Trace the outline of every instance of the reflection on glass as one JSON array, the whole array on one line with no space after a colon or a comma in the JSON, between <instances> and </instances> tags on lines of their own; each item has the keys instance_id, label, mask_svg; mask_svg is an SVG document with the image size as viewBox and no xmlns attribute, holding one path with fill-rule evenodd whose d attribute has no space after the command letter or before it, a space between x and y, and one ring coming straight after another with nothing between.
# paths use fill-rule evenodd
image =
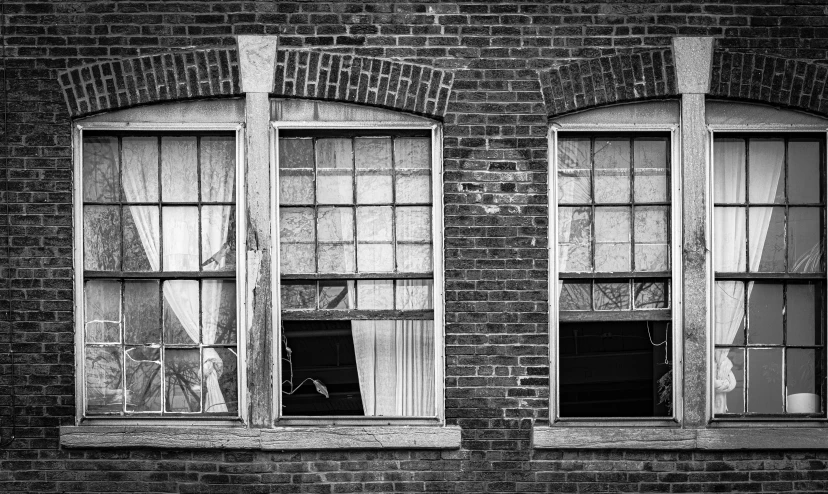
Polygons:
<instances>
[{"instance_id":1,"label":"reflection on glass","mask_svg":"<svg viewBox=\"0 0 828 494\"><path fill-rule=\"evenodd\" d=\"M146 344L161 343L161 311L159 282L155 280L147 281L124 281L124 339L127 344Z\"/></svg>"},{"instance_id":2,"label":"reflection on glass","mask_svg":"<svg viewBox=\"0 0 828 494\"><path fill-rule=\"evenodd\" d=\"M204 259L201 264L203 271L233 271L236 267L236 247L235 206L202 206L202 212L201 241L202 255Z\"/></svg>"},{"instance_id":3,"label":"reflection on glass","mask_svg":"<svg viewBox=\"0 0 828 494\"><path fill-rule=\"evenodd\" d=\"M168 136L161 138L161 166L162 200L172 202L194 202L198 200L197 153L197 138L188 136Z\"/></svg>"},{"instance_id":4,"label":"reflection on glass","mask_svg":"<svg viewBox=\"0 0 828 494\"><path fill-rule=\"evenodd\" d=\"M116 343L121 341L120 329L121 325L121 284L117 281L87 281L84 286L85 341L92 343Z\"/></svg>"},{"instance_id":5,"label":"reflection on glass","mask_svg":"<svg viewBox=\"0 0 828 494\"><path fill-rule=\"evenodd\" d=\"M594 287L594 302L595 310L630 310L630 287L629 282L618 283L610 282L595 282Z\"/></svg>"},{"instance_id":6,"label":"reflection on glass","mask_svg":"<svg viewBox=\"0 0 828 494\"><path fill-rule=\"evenodd\" d=\"M823 229L821 225L821 213L819 208L790 207L789 211L788 230L788 264L790 272L818 272L823 270L824 249L820 240Z\"/></svg>"},{"instance_id":7,"label":"reflection on glass","mask_svg":"<svg viewBox=\"0 0 828 494\"><path fill-rule=\"evenodd\" d=\"M636 281L634 284L634 301L636 309L661 309L668 308L669 304L669 282L662 280L651 280L647 281Z\"/></svg>"},{"instance_id":8,"label":"reflection on glass","mask_svg":"<svg viewBox=\"0 0 828 494\"><path fill-rule=\"evenodd\" d=\"M316 309L316 292L317 288L315 282L291 281L282 281L281 290L281 298L282 310L301 309Z\"/></svg>"},{"instance_id":9,"label":"reflection on glass","mask_svg":"<svg viewBox=\"0 0 828 494\"><path fill-rule=\"evenodd\" d=\"M326 280L319 282L319 309L354 309L354 304L353 298L354 294L354 280Z\"/></svg>"},{"instance_id":10,"label":"reflection on glass","mask_svg":"<svg viewBox=\"0 0 828 494\"><path fill-rule=\"evenodd\" d=\"M164 371L166 383L165 410L169 412L201 412L201 367L198 349L165 349Z\"/></svg>"},{"instance_id":11,"label":"reflection on glass","mask_svg":"<svg viewBox=\"0 0 828 494\"><path fill-rule=\"evenodd\" d=\"M558 200L559 204L583 203L591 203L591 172L590 139L586 138L559 138L558 143L558 169L557 186Z\"/></svg>"},{"instance_id":12,"label":"reflection on glass","mask_svg":"<svg viewBox=\"0 0 828 494\"><path fill-rule=\"evenodd\" d=\"M422 310L433 309L433 280L415 279L409 280L396 280L396 310Z\"/></svg>"},{"instance_id":13,"label":"reflection on glass","mask_svg":"<svg viewBox=\"0 0 828 494\"><path fill-rule=\"evenodd\" d=\"M630 271L630 207L602 207L595 209L595 270L605 272Z\"/></svg>"},{"instance_id":14,"label":"reflection on glass","mask_svg":"<svg viewBox=\"0 0 828 494\"><path fill-rule=\"evenodd\" d=\"M592 213L590 207L558 207L558 241L559 245L558 254L559 268L561 272L587 272L592 270Z\"/></svg>"},{"instance_id":15,"label":"reflection on glass","mask_svg":"<svg viewBox=\"0 0 828 494\"><path fill-rule=\"evenodd\" d=\"M745 139L717 138L714 143L714 202L719 203L745 203L745 181L746 177L745 162Z\"/></svg>"},{"instance_id":16,"label":"reflection on glass","mask_svg":"<svg viewBox=\"0 0 828 494\"><path fill-rule=\"evenodd\" d=\"M123 168L123 187L125 200L129 202L153 202L158 200L158 141L156 137L133 137L122 138Z\"/></svg>"},{"instance_id":17,"label":"reflection on glass","mask_svg":"<svg viewBox=\"0 0 828 494\"><path fill-rule=\"evenodd\" d=\"M126 411L133 412L161 412L161 368L160 349L142 346L138 347L127 347L125 353L126 401Z\"/></svg>"},{"instance_id":18,"label":"reflection on glass","mask_svg":"<svg viewBox=\"0 0 828 494\"><path fill-rule=\"evenodd\" d=\"M785 213L783 207L750 207L749 212L749 231L750 235L749 246L749 251L751 270L763 272L785 272ZM724 237L723 242L733 241L728 237Z\"/></svg>"},{"instance_id":19,"label":"reflection on glass","mask_svg":"<svg viewBox=\"0 0 828 494\"><path fill-rule=\"evenodd\" d=\"M199 254L198 223L199 213L197 207L162 207L162 237L163 271L199 271Z\"/></svg>"},{"instance_id":20,"label":"reflection on glass","mask_svg":"<svg viewBox=\"0 0 828 494\"><path fill-rule=\"evenodd\" d=\"M390 310L394 308L394 280L359 280L357 283L357 308L364 310L372 309L375 310Z\"/></svg>"},{"instance_id":21,"label":"reflection on glass","mask_svg":"<svg viewBox=\"0 0 828 494\"><path fill-rule=\"evenodd\" d=\"M201 310L202 324L202 343L207 344L232 344L236 342L236 285L235 281L213 280L203 280L202 285L202 306Z\"/></svg>"},{"instance_id":22,"label":"reflection on glass","mask_svg":"<svg viewBox=\"0 0 828 494\"><path fill-rule=\"evenodd\" d=\"M199 285L197 280L171 280L163 282L163 326L164 342L168 344L197 344L199 340Z\"/></svg>"},{"instance_id":23,"label":"reflection on glass","mask_svg":"<svg viewBox=\"0 0 828 494\"><path fill-rule=\"evenodd\" d=\"M749 196L750 202L755 204L768 203L781 203L785 201L784 194L784 139L760 139L752 138L749 142Z\"/></svg>"},{"instance_id":24,"label":"reflection on glass","mask_svg":"<svg viewBox=\"0 0 828 494\"><path fill-rule=\"evenodd\" d=\"M205 202L230 202L234 201L235 183L235 137L229 136L205 136L201 138L200 148L201 200Z\"/></svg>"},{"instance_id":25,"label":"reflection on glass","mask_svg":"<svg viewBox=\"0 0 828 494\"><path fill-rule=\"evenodd\" d=\"M761 283L749 282L748 287L748 344L783 344L783 284L777 284Z\"/></svg>"},{"instance_id":26,"label":"reflection on glass","mask_svg":"<svg viewBox=\"0 0 828 494\"><path fill-rule=\"evenodd\" d=\"M634 140L634 163L635 183L634 198L636 203L657 202L664 202L668 201L667 160L668 153L667 138L639 138Z\"/></svg>"},{"instance_id":27,"label":"reflection on glass","mask_svg":"<svg viewBox=\"0 0 828 494\"><path fill-rule=\"evenodd\" d=\"M561 284L559 300L559 310L592 310L591 290L592 292L591 282L580 282L567 280L558 283Z\"/></svg>"},{"instance_id":28,"label":"reflection on glass","mask_svg":"<svg viewBox=\"0 0 828 494\"><path fill-rule=\"evenodd\" d=\"M817 322L821 319L816 307L816 287L812 284L788 284L786 298L786 315L787 345L813 345L822 343L816 330Z\"/></svg>"},{"instance_id":29,"label":"reflection on glass","mask_svg":"<svg viewBox=\"0 0 828 494\"><path fill-rule=\"evenodd\" d=\"M86 408L88 413L96 413L119 412L123 411L123 372L120 346L87 346L85 363L86 385Z\"/></svg>"},{"instance_id":30,"label":"reflection on glass","mask_svg":"<svg viewBox=\"0 0 828 494\"><path fill-rule=\"evenodd\" d=\"M208 413L236 413L238 408L237 360L235 348L205 348L203 358L204 385L203 392L203 412Z\"/></svg>"},{"instance_id":31,"label":"reflection on glass","mask_svg":"<svg viewBox=\"0 0 828 494\"><path fill-rule=\"evenodd\" d=\"M119 189L118 140L114 137L83 137L83 200L91 202L117 202L120 196Z\"/></svg>"},{"instance_id":32,"label":"reflection on glass","mask_svg":"<svg viewBox=\"0 0 828 494\"><path fill-rule=\"evenodd\" d=\"M820 202L820 145L819 141L805 140L790 140L788 144L788 199L790 203L815 203Z\"/></svg>"},{"instance_id":33,"label":"reflection on glass","mask_svg":"<svg viewBox=\"0 0 828 494\"><path fill-rule=\"evenodd\" d=\"M714 212L714 266L716 272L744 272L746 268L746 248L744 244L744 240L746 233L746 217L745 208L737 207L715 207Z\"/></svg>"},{"instance_id":34,"label":"reflection on glass","mask_svg":"<svg viewBox=\"0 0 828 494\"><path fill-rule=\"evenodd\" d=\"M128 271L157 271L159 264L159 211L157 206L125 206L122 211L123 225L123 270Z\"/></svg>"},{"instance_id":35,"label":"reflection on glass","mask_svg":"<svg viewBox=\"0 0 828 494\"><path fill-rule=\"evenodd\" d=\"M630 201L630 139L611 138L609 139L595 139L594 158L595 179L594 190L596 203L625 203Z\"/></svg>"},{"instance_id":36,"label":"reflection on glass","mask_svg":"<svg viewBox=\"0 0 828 494\"><path fill-rule=\"evenodd\" d=\"M86 270L97 271L117 271L121 269L121 255L120 208L116 206L84 206L84 266Z\"/></svg>"},{"instance_id":37,"label":"reflection on glass","mask_svg":"<svg viewBox=\"0 0 828 494\"><path fill-rule=\"evenodd\" d=\"M748 413L766 413L779 414L783 412L782 363L782 348L772 349L748 349Z\"/></svg>"}]
</instances>

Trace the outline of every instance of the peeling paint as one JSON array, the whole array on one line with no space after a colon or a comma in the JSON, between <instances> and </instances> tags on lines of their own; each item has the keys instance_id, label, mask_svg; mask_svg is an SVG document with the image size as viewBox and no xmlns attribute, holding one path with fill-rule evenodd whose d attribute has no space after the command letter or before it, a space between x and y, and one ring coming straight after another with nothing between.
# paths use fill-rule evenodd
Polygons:
<instances>
[{"instance_id":1,"label":"peeling paint","mask_svg":"<svg viewBox=\"0 0 828 494\"><path fill-rule=\"evenodd\" d=\"M247 307L247 315L248 329L252 328L254 320L255 302L254 292L258 284L260 274L260 270L263 254L263 250L247 250L247 298L248 302Z\"/></svg>"}]
</instances>

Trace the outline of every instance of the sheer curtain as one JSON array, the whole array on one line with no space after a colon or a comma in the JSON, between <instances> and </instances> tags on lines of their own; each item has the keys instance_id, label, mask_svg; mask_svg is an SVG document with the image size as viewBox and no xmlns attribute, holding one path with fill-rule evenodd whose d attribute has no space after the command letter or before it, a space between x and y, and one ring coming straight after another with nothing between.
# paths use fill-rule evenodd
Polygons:
<instances>
[{"instance_id":1,"label":"sheer curtain","mask_svg":"<svg viewBox=\"0 0 828 494\"><path fill-rule=\"evenodd\" d=\"M745 245L746 229L744 208L716 207L715 238L716 271L744 271L746 258ZM780 178L783 171L784 147L779 141L752 141L750 151L750 203L773 203L776 196ZM745 145L714 145L714 167L715 201L720 202L743 202L745 182ZM740 282L716 282L715 287L715 343L721 345L732 345L744 322L744 284ZM729 349L716 349L714 356L714 413L727 413L727 394L735 388L737 382L732 370L733 364L728 357ZM749 239L750 271L758 271L771 220L772 208L750 208L751 230L757 234Z\"/></svg>"},{"instance_id":2,"label":"sheer curtain","mask_svg":"<svg viewBox=\"0 0 828 494\"><path fill-rule=\"evenodd\" d=\"M197 287L169 280L163 284L163 296L195 345L199 343L199 312ZM165 235L163 267L168 271L197 271L199 263L197 245L191 245L194 239L168 224L164 228L173 234ZM143 248L149 260L152 271L161 271L159 259L161 231L155 207L129 206ZM202 365L206 394L204 398L204 412L228 412L219 383L223 365L218 353L213 348L204 348ZM125 154L123 168L123 188L127 202L147 201L147 191L153 188L157 189L157 174L146 172L153 167L143 166L140 159L131 160ZM203 295L204 344L215 343L216 331L222 283L204 283ZM233 173L211 173L211 169L217 166L216 160L202 159L203 173L211 174L211 183L202 192L203 200L232 201L233 193ZM220 212L217 217L203 223L202 234L205 239L205 247L223 247L228 234L232 211L231 207L210 206ZM216 252L204 252L204 257L209 258L215 255L221 259L216 263L222 268L227 260ZM223 164L222 169L234 169ZM204 156L209 157L211 153L207 152ZM154 140L147 145L155 145Z\"/></svg>"}]
</instances>

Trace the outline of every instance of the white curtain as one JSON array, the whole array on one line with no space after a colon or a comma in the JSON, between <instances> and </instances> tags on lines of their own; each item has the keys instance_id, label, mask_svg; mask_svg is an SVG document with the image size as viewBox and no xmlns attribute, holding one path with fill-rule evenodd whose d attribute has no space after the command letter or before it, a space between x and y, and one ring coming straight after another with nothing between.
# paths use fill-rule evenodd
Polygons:
<instances>
[{"instance_id":1,"label":"white curtain","mask_svg":"<svg viewBox=\"0 0 828 494\"><path fill-rule=\"evenodd\" d=\"M435 416L434 321L416 320L360 320L351 322L360 388L365 416Z\"/></svg>"},{"instance_id":2,"label":"white curtain","mask_svg":"<svg viewBox=\"0 0 828 494\"><path fill-rule=\"evenodd\" d=\"M199 342L199 314L197 285L173 281L164 282L163 296L195 345ZM164 270L197 270L199 265L197 239L167 224L165 229ZM129 206L144 250L149 260L152 271L159 271L160 231L157 209L153 207ZM218 381L223 368L222 360L213 348L205 348L203 352L203 371L206 394L204 401L204 412L226 412L227 408ZM157 190L157 176L146 172L149 167L142 165L140 158L133 160L125 153L123 167L123 183L124 193L128 202L146 201L147 191L153 187ZM215 343L216 326L223 283L204 283L203 295L204 344ZM212 195L210 200L233 201L232 172L212 173L213 168L217 167L219 156L209 159L213 153L206 152L202 160L203 174L211 173L210 192L201 191L203 196L208 193ZM216 211L221 211L220 216L202 224L202 234L205 238L205 246L222 247L227 237L232 207L210 207ZM226 259L221 256L217 269L223 267ZM217 253L204 251L204 257L207 259ZM153 140L147 145L155 145Z\"/></svg>"},{"instance_id":3,"label":"white curtain","mask_svg":"<svg viewBox=\"0 0 828 494\"><path fill-rule=\"evenodd\" d=\"M784 147L780 140L768 141L752 141L750 148L750 203L772 203L776 196L780 177L783 171ZM714 235L715 240L716 271L744 271L746 258L745 245L746 228L744 208L717 208ZM739 140L737 146L730 142L714 146L714 179L717 202L743 202L745 181L745 149ZM715 286L715 343L719 345L729 345L733 343L744 322L744 284L740 282L717 282ZM727 349L716 349L714 357L714 413L727 413L727 394L735 388L737 382L732 370L733 365L729 358ZM773 209L767 208L750 208L750 229L756 234L749 239L750 270L756 272L759 267Z\"/></svg>"}]
</instances>

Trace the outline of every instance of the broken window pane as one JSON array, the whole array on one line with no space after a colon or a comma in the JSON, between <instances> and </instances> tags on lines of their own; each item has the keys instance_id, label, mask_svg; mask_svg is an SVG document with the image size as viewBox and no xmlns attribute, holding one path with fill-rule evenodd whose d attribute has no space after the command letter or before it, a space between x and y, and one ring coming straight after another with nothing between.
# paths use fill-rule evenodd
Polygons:
<instances>
[{"instance_id":1,"label":"broken window pane","mask_svg":"<svg viewBox=\"0 0 828 494\"><path fill-rule=\"evenodd\" d=\"M198 200L197 153L197 138L188 136L161 137L161 164L162 200L168 202L194 202Z\"/></svg>"},{"instance_id":2,"label":"broken window pane","mask_svg":"<svg viewBox=\"0 0 828 494\"><path fill-rule=\"evenodd\" d=\"M199 271L199 243L198 234L199 214L198 207L162 207L162 237L163 271Z\"/></svg>"},{"instance_id":3,"label":"broken window pane","mask_svg":"<svg viewBox=\"0 0 828 494\"><path fill-rule=\"evenodd\" d=\"M124 281L124 339L127 344L137 344L141 345L161 343L161 311L159 282L155 280L140 281Z\"/></svg>"},{"instance_id":4,"label":"broken window pane","mask_svg":"<svg viewBox=\"0 0 828 494\"><path fill-rule=\"evenodd\" d=\"M120 208L116 206L92 206L86 205L84 209L84 266L86 270L95 271L117 271L121 269L121 227Z\"/></svg>"},{"instance_id":5,"label":"broken window pane","mask_svg":"<svg viewBox=\"0 0 828 494\"><path fill-rule=\"evenodd\" d=\"M235 137L229 136L205 136L201 138L200 149L201 197L202 202L233 202L235 190L235 173L236 169L235 158Z\"/></svg>"},{"instance_id":6,"label":"broken window pane","mask_svg":"<svg viewBox=\"0 0 828 494\"><path fill-rule=\"evenodd\" d=\"M626 203L630 201L630 140L623 138L595 139L594 165L595 181L594 187L595 203Z\"/></svg>"},{"instance_id":7,"label":"broken window pane","mask_svg":"<svg viewBox=\"0 0 828 494\"><path fill-rule=\"evenodd\" d=\"M394 308L394 280L359 280L356 285L357 287L357 308L364 310L390 310ZM400 290L400 286L396 289Z\"/></svg>"},{"instance_id":8,"label":"broken window pane","mask_svg":"<svg viewBox=\"0 0 828 494\"><path fill-rule=\"evenodd\" d=\"M820 202L820 141L796 140L791 139L788 144L788 199L790 203L815 203Z\"/></svg>"},{"instance_id":9,"label":"broken window pane","mask_svg":"<svg viewBox=\"0 0 828 494\"><path fill-rule=\"evenodd\" d=\"M91 343L117 343L121 341L121 283L117 281L87 281L84 286L85 340Z\"/></svg>"},{"instance_id":10,"label":"broken window pane","mask_svg":"<svg viewBox=\"0 0 828 494\"><path fill-rule=\"evenodd\" d=\"M166 382L165 411L170 412L201 412L201 394L202 388L199 349L195 349L165 349L164 367Z\"/></svg>"},{"instance_id":11,"label":"broken window pane","mask_svg":"<svg viewBox=\"0 0 828 494\"><path fill-rule=\"evenodd\" d=\"M153 202L158 200L158 139L154 137L123 137L122 142L123 164L123 188L125 202Z\"/></svg>"},{"instance_id":12,"label":"broken window pane","mask_svg":"<svg viewBox=\"0 0 828 494\"><path fill-rule=\"evenodd\" d=\"M123 394L123 372L120 346L87 346L85 363L86 383L86 409L88 413L103 413L122 412L124 407Z\"/></svg>"},{"instance_id":13,"label":"broken window pane","mask_svg":"<svg viewBox=\"0 0 828 494\"><path fill-rule=\"evenodd\" d=\"M634 164L635 182L634 199L636 203L659 202L665 202L669 199L667 174L668 170L668 140L664 138L639 138L634 140Z\"/></svg>"},{"instance_id":14,"label":"broken window pane","mask_svg":"<svg viewBox=\"0 0 828 494\"><path fill-rule=\"evenodd\" d=\"M592 196L590 138L559 138L558 143L558 172L557 183L558 203L563 204L581 204L591 202Z\"/></svg>"},{"instance_id":15,"label":"broken window pane","mask_svg":"<svg viewBox=\"0 0 828 494\"><path fill-rule=\"evenodd\" d=\"M160 348L141 346L138 347L127 347L125 353L126 379L126 412L161 412L161 365Z\"/></svg>"},{"instance_id":16,"label":"broken window pane","mask_svg":"<svg viewBox=\"0 0 828 494\"><path fill-rule=\"evenodd\" d=\"M120 176L119 167L118 138L113 137L84 137L83 142L83 200L90 202L117 202L120 196L119 189Z\"/></svg>"}]
</instances>

